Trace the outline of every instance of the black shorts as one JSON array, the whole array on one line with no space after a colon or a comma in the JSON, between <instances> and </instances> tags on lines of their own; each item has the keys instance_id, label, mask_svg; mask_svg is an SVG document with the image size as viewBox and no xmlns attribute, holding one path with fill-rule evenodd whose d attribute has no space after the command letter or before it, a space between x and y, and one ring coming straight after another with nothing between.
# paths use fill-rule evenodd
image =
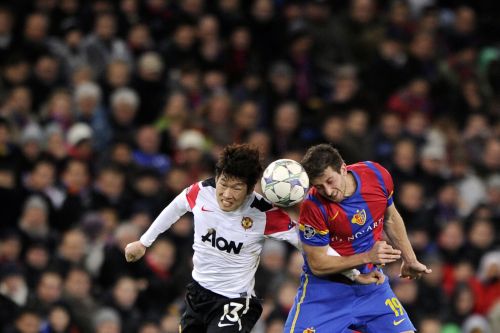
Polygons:
<instances>
[{"instance_id":1,"label":"black shorts","mask_svg":"<svg viewBox=\"0 0 500 333\"><path fill-rule=\"evenodd\" d=\"M262 306L259 300L253 297L229 298L215 293L201 286L195 280L187 285L186 304L186 310L181 317L180 330L181 333L213 333L217 332L232 333L240 332L245 333L250 332L262 313Z\"/></svg>"}]
</instances>

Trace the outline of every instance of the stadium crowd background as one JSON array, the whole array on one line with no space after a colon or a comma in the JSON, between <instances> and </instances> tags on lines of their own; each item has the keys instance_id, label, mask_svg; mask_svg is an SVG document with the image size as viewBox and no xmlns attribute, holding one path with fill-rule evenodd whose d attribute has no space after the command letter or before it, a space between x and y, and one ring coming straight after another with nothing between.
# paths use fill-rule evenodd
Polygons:
<instances>
[{"instance_id":1,"label":"stadium crowd background","mask_svg":"<svg viewBox=\"0 0 500 333\"><path fill-rule=\"evenodd\" d=\"M395 198L418 256L434 271L417 282L398 279L398 264L386 267L395 291L421 333L500 332L500 26L498 1L380 0L283 1L259 0L118 0L15 0L0 5L0 240L0 332L107 332L177 333L185 283L189 282L192 235L192 218L186 215L149 249L145 259L131 265L124 262L123 247L142 233L166 204L188 184L212 175L214 161L223 146L232 142L249 142L260 146L264 165L277 158L300 158L308 144L332 141L349 163L368 159L383 163L391 172L396 185ZM282 243L267 242L256 278L256 289L266 308L254 332L280 332L298 286L302 257Z\"/></svg>"}]
</instances>

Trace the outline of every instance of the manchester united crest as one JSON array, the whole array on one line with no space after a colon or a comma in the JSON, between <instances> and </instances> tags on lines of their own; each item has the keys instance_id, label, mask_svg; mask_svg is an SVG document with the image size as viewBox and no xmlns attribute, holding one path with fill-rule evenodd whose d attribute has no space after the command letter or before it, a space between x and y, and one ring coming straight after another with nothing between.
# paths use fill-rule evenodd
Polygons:
<instances>
[{"instance_id":1,"label":"manchester united crest","mask_svg":"<svg viewBox=\"0 0 500 333\"><path fill-rule=\"evenodd\" d=\"M314 328L313 327L309 327L308 329L307 327L304 331L303 329L303 333L314 333L316 332Z\"/></svg>"},{"instance_id":2,"label":"manchester united crest","mask_svg":"<svg viewBox=\"0 0 500 333\"><path fill-rule=\"evenodd\" d=\"M247 230L253 226L253 220L249 217L243 217L241 223L242 227L246 230Z\"/></svg>"},{"instance_id":3,"label":"manchester united crest","mask_svg":"<svg viewBox=\"0 0 500 333\"><path fill-rule=\"evenodd\" d=\"M360 210L362 211L358 210L357 209L356 214L354 214L351 220L352 223L360 225L364 225L366 221L366 213L364 209Z\"/></svg>"}]
</instances>

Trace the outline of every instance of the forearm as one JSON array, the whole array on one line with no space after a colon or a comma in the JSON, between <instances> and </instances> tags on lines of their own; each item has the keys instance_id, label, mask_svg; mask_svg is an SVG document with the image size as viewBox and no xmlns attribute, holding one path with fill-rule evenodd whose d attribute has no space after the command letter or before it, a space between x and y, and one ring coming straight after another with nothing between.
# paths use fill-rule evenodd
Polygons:
<instances>
[{"instance_id":1,"label":"forearm","mask_svg":"<svg viewBox=\"0 0 500 333\"><path fill-rule=\"evenodd\" d=\"M304 245L309 266L315 275L321 276L322 275L341 273L359 266L370 262L368 254L366 252L349 256L336 256L327 254L327 250L317 251L311 250L311 246Z\"/></svg>"},{"instance_id":2,"label":"forearm","mask_svg":"<svg viewBox=\"0 0 500 333\"><path fill-rule=\"evenodd\" d=\"M341 272L341 274L342 274L352 280L356 280L355 279L360 273L358 269L352 268L354 269L349 269ZM328 255L331 256L340 256L340 254L334 249L330 246L329 245L327 252Z\"/></svg>"},{"instance_id":3,"label":"forearm","mask_svg":"<svg viewBox=\"0 0 500 333\"><path fill-rule=\"evenodd\" d=\"M161 212L148 229L140 238L140 241L144 246L149 247L156 239L159 235L167 230L183 215L187 212L184 202L185 196L184 192L183 192L177 197Z\"/></svg>"},{"instance_id":4,"label":"forearm","mask_svg":"<svg viewBox=\"0 0 500 333\"><path fill-rule=\"evenodd\" d=\"M404 261L408 262L412 262L416 261L416 256L407 235L406 229L402 218L398 211L394 209L390 216L386 220L384 223L384 229L389 239L395 248L401 250L401 255Z\"/></svg>"}]
</instances>

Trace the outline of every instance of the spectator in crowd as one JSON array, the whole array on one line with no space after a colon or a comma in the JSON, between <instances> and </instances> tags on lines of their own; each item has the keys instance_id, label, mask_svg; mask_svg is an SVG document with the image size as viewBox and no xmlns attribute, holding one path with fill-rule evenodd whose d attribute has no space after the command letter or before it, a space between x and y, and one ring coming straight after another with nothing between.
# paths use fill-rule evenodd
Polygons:
<instances>
[{"instance_id":1,"label":"spectator in crowd","mask_svg":"<svg viewBox=\"0 0 500 333\"><path fill-rule=\"evenodd\" d=\"M68 305L68 309L73 315L74 322L79 329L84 332L91 332L92 328L90 324L92 315L96 310L96 303L91 294L91 286L92 288L91 278L88 272L84 269L75 267L68 271L64 284L63 301Z\"/></svg>"},{"instance_id":2,"label":"spectator in crowd","mask_svg":"<svg viewBox=\"0 0 500 333\"><path fill-rule=\"evenodd\" d=\"M370 159L393 171L396 188L394 196L407 223L412 247L433 269L433 273L414 283L397 285L420 332L498 331L498 280L496 276L500 234L500 54L497 42L500 24L492 15L500 10L497 2L410 1L352 0L347 1L197 0L60 1L11 1L0 4L0 204L3 219L0 228L0 332L116 332L129 329L125 313L134 308L134 330L141 332L177 332L183 287L191 262L192 216L185 216L167 234L155 256L131 265L123 262L123 246L150 225L152 217L190 183L212 176L214 157L227 142L251 143L259 148L263 166L279 158L300 159L307 144L331 142L350 163ZM298 279L301 254L287 248L277 251L279 260L268 262L273 250L264 256L259 269L267 278L257 280L258 297L264 298L265 311L255 333L282 331L287 292ZM123 275L133 279L136 289L117 312L107 307L105 294ZM388 265L384 270L391 276L393 269ZM273 274L278 266L287 269Z\"/></svg>"},{"instance_id":3,"label":"spectator in crowd","mask_svg":"<svg viewBox=\"0 0 500 333\"><path fill-rule=\"evenodd\" d=\"M112 59L117 58L130 62L131 58L130 52L123 40L122 40L116 36L116 19L115 15L109 12L99 13L95 20L94 28L92 34L88 35L83 42L84 55L96 75L101 75L104 71L107 65Z\"/></svg>"},{"instance_id":4,"label":"spectator in crowd","mask_svg":"<svg viewBox=\"0 0 500 333\"><path fill-rule=\"evenodd\" d=\"M36 287L35 292L31 295L29 297L27 304L27 306L35 309L41 314L46 317L51 307L61 300L62 294L62 276L56 271L52 271L48 270L41 275Z\"/></svg>"}]
</instances>

